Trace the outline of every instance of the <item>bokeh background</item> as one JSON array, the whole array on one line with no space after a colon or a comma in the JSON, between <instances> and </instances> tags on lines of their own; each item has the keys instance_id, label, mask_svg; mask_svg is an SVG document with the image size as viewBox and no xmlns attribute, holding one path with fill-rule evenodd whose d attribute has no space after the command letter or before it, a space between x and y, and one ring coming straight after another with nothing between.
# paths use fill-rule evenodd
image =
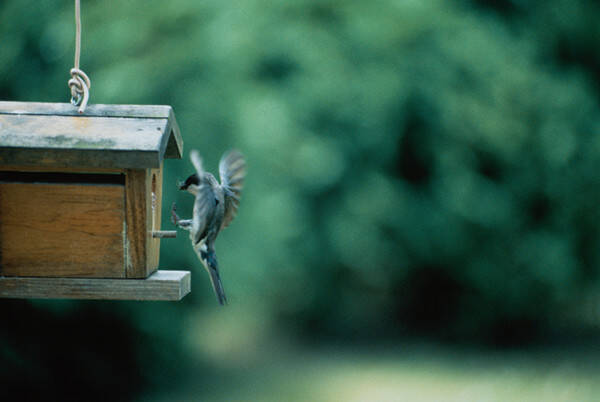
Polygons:
<instances>
[{"instance_id":1,"label":"bokeh background","mask_svg":"<svg viewBox=\"0 0 600 402\"><path fill-rule=\"evenodd\" d=\"M191 212L192 198L176 191L175 182L192 173L186 152L197 147L213 172L223 151L238 147L248 158L249 174L239 215L216 243L230 305L220 309L185 234L161 242L161 269L192 269L192 293L179 303L4 300L0 302L0 393L23 400L243 401L552 400L596 400L600 394L600 330L600 4L592 0L490 0L270 1L258 0L148 1L83 0L82 68L92 77L91 103L173 105L184 138L186 158L165 164L163 217L176 201L183 216ZM0 4L0 100L68 102L68 72L73 62L74 36L73 1L3 0ZM162 228L173 228L165 217Z\"/></svg>"}]
</instances>

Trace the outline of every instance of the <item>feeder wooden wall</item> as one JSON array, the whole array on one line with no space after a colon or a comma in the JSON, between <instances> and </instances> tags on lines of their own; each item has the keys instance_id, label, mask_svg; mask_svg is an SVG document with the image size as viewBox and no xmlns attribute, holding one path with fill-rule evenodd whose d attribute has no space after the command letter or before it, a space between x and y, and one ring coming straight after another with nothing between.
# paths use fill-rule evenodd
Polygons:
<instances>
[{"instance_id":1,"label":"feeder wooden wall","mask_svg":"<svg viewBox=\"0 0 600 402\"><path fill-rule=\"evenodd\" d=\"M127 284L128 288L139 285L157 270L159 261L162 190L163 158L181 158L183 144L171 106L90 105L82 116L70 104L0 102L0 276L0 296L6 295L6 283L27 283L26 278L35 279L36 286L44 286L43 278L78 278L135 279ZM189 291L189 273L184 272L178 284L179 296ZM110 289L115 290L126 282L112 280ZM90 279L86 286L107 285ZM170 274L168 283L172 283L176 275ZM56 289L58 281L51 282Z\"/></svg>"}]
</instances>

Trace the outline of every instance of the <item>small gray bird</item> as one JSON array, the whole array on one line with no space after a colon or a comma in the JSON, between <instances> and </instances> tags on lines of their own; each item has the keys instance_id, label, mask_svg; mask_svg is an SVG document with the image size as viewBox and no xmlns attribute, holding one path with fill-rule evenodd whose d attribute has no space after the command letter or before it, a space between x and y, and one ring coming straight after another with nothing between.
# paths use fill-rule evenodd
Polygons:
<instances>
[{"instance_id":1,"label":"small gray bird","mask_svg":"<svg viewBox=\"0 0 600 402\"><path fill-rule=\"evenodd\" d=\"M203 170L201 158L196 150L191 150L190 155L191 161L197 171L178 185L180 190L185 190L195 196L192 219L181 219L177 216L174 202L172 209L172 220L175 225L190 232L190 239L195 252L208 273L218 300L222 306L227 302L225 294L220 278L214 244L219 232L230 224L237 212L246 171L246 163L241 153L235 150L225 153L222 157L219 164L219 172L221 183L220 185L213 175Z\"/></svg>"}]
</instances>

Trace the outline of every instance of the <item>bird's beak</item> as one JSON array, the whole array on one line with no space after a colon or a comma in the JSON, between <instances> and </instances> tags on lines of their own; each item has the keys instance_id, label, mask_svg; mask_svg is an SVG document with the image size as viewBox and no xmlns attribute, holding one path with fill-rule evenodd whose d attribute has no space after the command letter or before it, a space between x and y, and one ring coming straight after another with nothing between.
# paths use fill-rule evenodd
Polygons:
<instances>
[{"instance_id":1,"label":"bird's beak","mask_svg":"<svg viewBox=\"0 0 600 402\"><path fill-rule=\"evenodd\" d=\"M177 180L176 184L179 190L185 190L185 182Z\"/></svg>"}]
</instances>

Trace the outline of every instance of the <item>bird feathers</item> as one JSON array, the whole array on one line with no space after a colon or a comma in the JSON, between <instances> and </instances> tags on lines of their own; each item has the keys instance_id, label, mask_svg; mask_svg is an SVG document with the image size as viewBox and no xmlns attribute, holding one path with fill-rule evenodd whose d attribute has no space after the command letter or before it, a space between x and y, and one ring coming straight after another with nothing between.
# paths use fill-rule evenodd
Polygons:
<instances>
[{"instance_id":1,"label":"bird feathers","mask_svg":"<svg viewBox=\"0 0 600 402\"><path fill-rule=\"evenodd\" d=\"M209 275L210 281L218 301L222 305L227 305L227 300L226 295L220 277L216 255L214 250L209 250L204 242L203 242L196 247L194 249L198 257Z\"/></svg>"},{"instance_id":2,"label":"bird feathers","mask_svg":"<svg viewBox=\"0 0 600 402\"><path fill-rule=\"evenodd\" d=\"M193 165L199 177L203 176L204 172L202 164L202 159L199 154L197 150L194 149L190 151L190 158Z\"/></svg>"},{"instance_id":3,"label":"bird feathers","mask_svg":"<svg viewBox=\"0 0 600 402\"><path fill-rule=\"evenodd\" d=\"M221 188L223 189L225 206L225 213L221 229L226 228L236 216L246 173L246 164L241 152L234 150L223 155L219 164L219 171L221 183Z\"/></svg>"},{"instance_id":4,"label":"bird feathers","mask_svg":"<svg viewBox=\"0 0 600 402\"><path fill-rule=\"evenodd\" d=\"M195 196L191 223L186 227L178 225L190 231L190 237L194 250L208 273L214 290L220 304L226 304L225 294L218 271L218 265L214 247L214 243L220 231L231 223L237 212L246 171L246 162L239 151L231 151L223 155L219 164L219 171L221 183L219 184L212 174L204 171L201 158L197 150L191 150L190 155L191 161L196 171L195 175L190 176L187 181L178 187L182 190L186 190Z\"/></svg>"},{"instance_id":5,"label":"bird feathers","mask_svg":"<svg viewBox=\"0 0 600 402\"><path fill-rule=\"evenodd\" d=\"M191 233L193 237L194 244L196 244L203 238L207 236L208 226L214 218L216 211L216 199L214 191L208 184L201 181L200 185L196 194L195 200L193 208L192 229Z\"/></svg>"}]
</instances>

